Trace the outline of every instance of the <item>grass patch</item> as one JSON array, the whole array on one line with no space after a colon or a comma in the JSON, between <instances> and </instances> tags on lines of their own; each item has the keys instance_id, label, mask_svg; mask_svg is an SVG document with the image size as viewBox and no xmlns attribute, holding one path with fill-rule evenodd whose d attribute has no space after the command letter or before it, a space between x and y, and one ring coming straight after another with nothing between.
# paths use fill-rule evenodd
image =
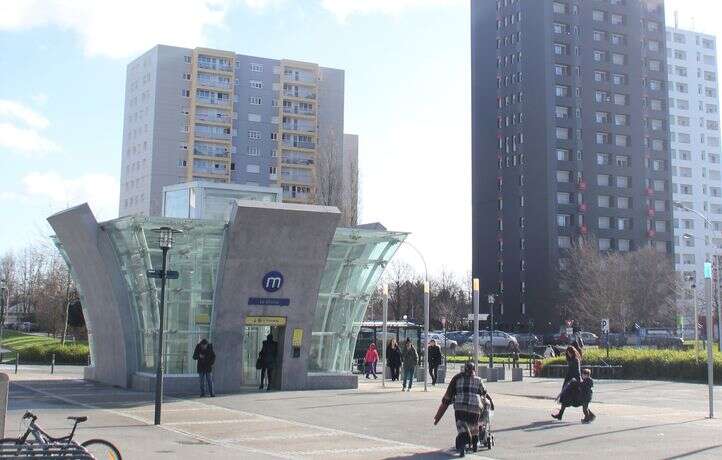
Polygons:
<instances>
[{"instance_id":1,"label":"grass patch","mask_svg":"<svg viewBox=\"0 0 722 460\"><path fill-rule=\"evenodd\" d=\"M58 339L51 337L29 334L24 333L12 330L7 330L3 332L2 347L11 351L11 356L5 356L6 360L14 360L15 353L20 353L20 364L50 363L52 359L54 353L56 357L56 364L87 364L89 352L88 344L84 341L68 342L63 346Z\"/></svg>"},{"instance_id":2,"label":"grass patch","mask_svg":"<svg viewBox=\"0 0 722 460\"><path fill-rule=\"evenodd\" d=\"M688 382L707 382L707 374L706 351L700 351L695 354L694 350L646 349L627 348L619 349L612 348L609 353L609 359L607 359L605 349L585 350L582 366L592 366L617 365L622 366L621 378L628 379L651 380L662 380ZM722 354L715 350L714 357L714 375L716 383L722 383ZM564 356L543 360L542 377L550 374L544 371L544 367L551 365L566 365Z\"/></svg>"}]
</instances>

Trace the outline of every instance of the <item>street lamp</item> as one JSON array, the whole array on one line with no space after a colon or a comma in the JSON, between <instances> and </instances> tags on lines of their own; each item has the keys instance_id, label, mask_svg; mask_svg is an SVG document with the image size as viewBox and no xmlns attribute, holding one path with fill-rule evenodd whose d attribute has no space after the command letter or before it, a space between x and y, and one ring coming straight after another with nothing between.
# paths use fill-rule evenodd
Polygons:
<instances>
[{"instance_id":1,"label":"street lamp","mask_svg":"<svg viewBox=\"0 0 722 460\"><path fill-rule=\"evenodd\" d=\"M6 312L6 308L8 307L7 303L9 303L9 295L6 299L6 292L8 292L7 285L7 281L5 278L1 278L0 281L0 349L1 350L3 335ZM2 352L0 351L0 362L2 358Z\"/></svg>"},{"instance_id":2,"label":"street lamp","mask_svg":"<svg viewBox=\"0 0 722 460\"><path fill-rule=\"evenodd\" d=\"M690 278L693 298L693 322L694 332L695 348L695 352L697 351L697 347L699 338L698 317L698 311L696 295L695 288L696 290L696 285L694 282L694 278ZM685 239L689 240L695 238L694 236L688 233L685 233L681 236Z\"/></svg>"},{"instance_id":3,"label":"street lamp","mask_svg":"<svg viewBox=\"0 0 722 460\"><path fill-rule=\"evenodd\" d=\"M163 388L163 335L165 326L164 317L164 303L166 279L178 279L178 272L166 270L167 266L167 254L173 244L173 234L182 232L165 226L153 231L159 234L158 244L162 252L162 266L160 270L149 270L147 274L150 278L159 278L161 281L161 287L159 307L158 340L158 349L156 363L155 400L155 404L154 425L160 425L161 421L161 411Z\"/></svg>"}]
</instances>

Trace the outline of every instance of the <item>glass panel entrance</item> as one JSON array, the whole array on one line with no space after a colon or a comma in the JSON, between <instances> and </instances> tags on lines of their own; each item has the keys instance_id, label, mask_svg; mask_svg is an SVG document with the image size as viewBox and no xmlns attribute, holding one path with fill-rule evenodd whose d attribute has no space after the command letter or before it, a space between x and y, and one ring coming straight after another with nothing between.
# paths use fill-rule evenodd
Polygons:
<instances>
[{"instance_id":1,"label":"glass panel entrance","mask_svg":"<svg viewBox=\"0 0 722 460\"><path fill-rule=\"evenodd\" d=\"M260 383L260 370L256 369L256 362L262 347L262 343L271 331L271 326L244 326L244 332L242 350L242 377L241 381L242 385L249 385L258 386Z\"/></svg>"}]
</instances>

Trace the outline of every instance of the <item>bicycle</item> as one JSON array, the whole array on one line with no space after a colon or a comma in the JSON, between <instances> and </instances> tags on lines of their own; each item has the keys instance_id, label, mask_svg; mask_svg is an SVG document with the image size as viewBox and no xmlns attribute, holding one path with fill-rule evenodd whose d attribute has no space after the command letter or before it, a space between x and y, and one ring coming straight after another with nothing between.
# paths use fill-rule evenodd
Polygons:
<instances>
[{"instance_id":1,"label":"bicycle","mask_svg":"<svg viewBox=\"0 0 722 460\"><path fill-rule=\"evenodd\" d=\"M29 411L23 415L22 420L29 420L28 428L24 434L17 438L0 438L0 459L6 453L14 453L16 457L24 453L31 457L36 453L44 452L48 455L69 458L87 458L87 454L91 455L94 460L123 460L119 451L112 443L102 439L91 439L79 444L73 440L77 426L87 420L87 416L70 416L66 419L75 421L72 429L68 435L60 437L51 436L36 424L37 416ZM16 446L16 450L6 447L8 446ZM31 435L34 439L29 439Z\"/></svg>"}]
</instances>

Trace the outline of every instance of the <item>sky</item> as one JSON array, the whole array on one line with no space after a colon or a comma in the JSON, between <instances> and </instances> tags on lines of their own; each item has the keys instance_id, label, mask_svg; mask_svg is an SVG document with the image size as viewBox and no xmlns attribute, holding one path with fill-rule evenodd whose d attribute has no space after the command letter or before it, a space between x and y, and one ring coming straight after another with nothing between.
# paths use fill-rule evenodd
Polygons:
<instances>
[{"instance_id":1,"label":"sky","mask_svg":"<svg viewBox=\"0 0 722 460\"><path fill-rule=\"evenodd\" d=\"M431 273L446 270L465 276L471 265L470 85L469 0L14 0L0 2L0 247L0 254L37 243L52 232L45 220L50 214L87 201L100 220L117 217L121 150L125 70L131 60L157 44L217 48L252 55L309 61L345 70L345 132L359 134L361 222L382 222L388 229L412 232L409 239L425 258ZM722 36L722 3L715 0L667 0L668 25L674 10L679 10L680 26ZM398 257L422 271L419 256L411 248L401 249Z\"/></svg>"}]
</instances>

